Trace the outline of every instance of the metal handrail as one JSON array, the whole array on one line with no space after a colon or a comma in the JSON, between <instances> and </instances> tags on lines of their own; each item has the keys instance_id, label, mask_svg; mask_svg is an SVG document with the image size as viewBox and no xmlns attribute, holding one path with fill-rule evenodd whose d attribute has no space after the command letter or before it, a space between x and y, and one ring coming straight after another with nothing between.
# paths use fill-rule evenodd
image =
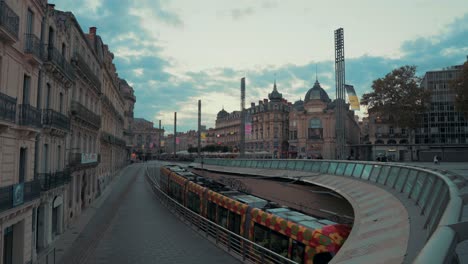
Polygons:
<instances>
[{"instance_id":1,"label":"metal handrail","mask_svg":"<svg viewBox=\"0 0 468 264\"><path fill-rule=\"evenodd\" d=\"M378 185L384 185L406 195L409 200L413 200L420 209L420 214L424 216L426 222L424 227L427 231L426 243L415 258L414 263L445 263L456 257L455 249L460 237L452 227L461 221L463 201L457 186L449 177L437 171L409 165L396 163L390 163L332 160L274 160L206 159L202 161L207 165L218 165L222 166L277 169L287 169L335 174L342 163L342 171L338 175L354 178ZM389 179L393 169L397 171L391 182ZM409 173L403 174L398 172L402 169L407 169ZM361 170L357 173L354 172L359 164ZM345 171L348 165L353 169L349 172ZM424 201L422 198L423 193L427 194ZM296 168L299 163L302 167ZM388 166L387 170L381 169ZM437 193L432 192L438 189ZM196 162L201 162L200 158ZM430 192L432 196L428 197Z\"/></svg>"},{"instance_id":2,"label":"metal handrail","mask_svg":"<svg viewBox=\"0 0 468 264\"><path fill-rule=\"evenodd\" d=\"M150 174L147 166L145 169L146 178L156 195L164 205L198 231L205 234L205 237L211 240L219 247L233 255L241 258L244 262L259 263L297 263L255 243L220 226L185 207L181 204L164 193L160 190L159 185Z\"/></svg>"}]
</instances>

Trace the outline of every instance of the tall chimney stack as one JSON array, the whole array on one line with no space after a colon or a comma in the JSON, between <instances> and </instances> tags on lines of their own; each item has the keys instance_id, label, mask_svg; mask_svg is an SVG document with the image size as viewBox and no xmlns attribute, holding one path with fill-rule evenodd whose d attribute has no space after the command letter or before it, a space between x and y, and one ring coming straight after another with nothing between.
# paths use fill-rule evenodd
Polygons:
<instances>
[{"instance_id":1,"label":"tall chimney stack","mask_svg":"<svg viewBox=\"0 0 468 264\"><path fill-rule=\"evenodd\" d=\"M96 35L97 28L93 26L94 27L90 27L89 30L89 34L92 35Z\"/></svg>"}]
</instances>

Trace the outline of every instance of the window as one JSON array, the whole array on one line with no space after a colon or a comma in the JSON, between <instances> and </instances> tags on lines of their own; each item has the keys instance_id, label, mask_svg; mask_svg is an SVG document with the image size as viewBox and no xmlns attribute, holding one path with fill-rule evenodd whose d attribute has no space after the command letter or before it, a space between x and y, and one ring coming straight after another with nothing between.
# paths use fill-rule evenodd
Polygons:
<instances>
[{"instance_id":1,"label":"window","mask_svg":"<svg viewBox=\"0 0 468 264\"><path fill-rule=\"evenodd\" d=\"M19 183L25 182L26 174L27 170L27 149L25 148L20 148L19 167Z\"/></svg>"},{"instance_id":2,"label":"window","mask_svg":"<svg viewBox=\"0 0 468 264\"><path fill-rule=\"evenodd\" d=\"M211 202L208 201L207 208L207 213L208 219L214 222L216 222L216 209L217 205L215 203Z\"/></svg>"},{"instance_id":3,"label":"window","mask_svg":"<svg viewBox=\"0 0 468 264\"><path fill-rule=\"evenodd\" d=\"M27 14L26 27L26 34L32 34L33 32L34 13L28 8Z\"/></svg>"},{"instance_id":4,"label":"window","mask_svg":"<svg viewBox=\"0 0 468 264\"><path fill-rule=\"evenodd\" d=\"M27 104L26 105L30 103L30 83L31 81L29 76L25 75L24 74L23 91L23 95L22 100L23 104Z\"/></svg>"},{"instance_id":5,"label":"window","mask_svg":"<svg viewBox=\"0 0 468 264\"><path fill-rule=\"evenodd\" d=\"M51 91L51 87L49 83L47 83L46 86L48 88L46 88L45 109L50 109L50 101Z\"/></svg>"},{"instance_id":6,"label":"window","mask_svg":"<svg viewBox=\"0 0 468 264\"><path fill-rule=\"evenodd\" d=\"M63 93L60 93L59 96L59 112L62 113L63 113Z\"/></svg>"},{"instance_id":7,"label":"window","mask_svg":"<svg viewBox=\"0 0 468 264\"><path fill-rule=\"evenodd\" d=\"M321 120L317 118L316 118L309 120L308 137L310 139L322 139L323 137L323 130L321 122Z\"/></svg>"},{"instance_id":8,"label":"window","mask_svg":"<svg viewBox=\"0 0 468 264\"><path fill-rule=\"evenodd\" d=\"M218 219L217 223L223 227L225 228L229 227L227 225L228 215L228 211L227 209L222 207L218 207Z\"/></svg>"}]
</instances>

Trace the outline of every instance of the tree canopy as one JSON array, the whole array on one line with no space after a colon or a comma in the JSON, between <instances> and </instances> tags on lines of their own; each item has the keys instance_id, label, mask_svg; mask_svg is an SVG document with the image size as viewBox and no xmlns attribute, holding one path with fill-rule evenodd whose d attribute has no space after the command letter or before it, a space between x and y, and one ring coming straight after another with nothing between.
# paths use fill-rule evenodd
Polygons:
<instances>
[{"instance_id":1,"label":"tree canopy","mask_svg":"<svg viewBox=\"0 0 468 264\"><path fill-rule=\"evenodd\" d=\"M428 105L427 103L430 99L430 92L426 90L419 88L420 79L415 75L416 71L416 66L405 65L390 72L385 77L374 80L372 86L373 91L362 95L361 104L367 106L369 114L374 114L383 117L396 126L404 128L414 128L418 126L420 117L426 110Z\"/></svg>"},{"instance_id":2,"label":"tree canopy","mask_svg":"<svg viewBox=\"0 0 468 264\"><path fill-rule=\"evenodd\" d=\"M464 113L465 117L468 117L468 61L463 64L460 75L454 81L452 84L454 86L452 86L456 95L455 100L455 107L456 111L463 113Z\"/></svg>"}]
</instances>

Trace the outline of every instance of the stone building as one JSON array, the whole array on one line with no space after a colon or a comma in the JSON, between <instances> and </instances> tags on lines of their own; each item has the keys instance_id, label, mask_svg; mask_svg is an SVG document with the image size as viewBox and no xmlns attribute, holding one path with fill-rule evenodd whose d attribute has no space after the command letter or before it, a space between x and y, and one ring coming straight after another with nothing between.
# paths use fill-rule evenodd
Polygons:
<instances>
[{"instance_id":1,"label":"stone building","mask_svg":"<svg viewBox=\"0 0 468 264\"><path fill-rule=\"evenodd\" d=\"M136 97L135 97L133 88L123 79L119 79L120 83L120 90L123 96L125 104L124 109L124 128L123 132L124 136L124 140L126 141L126 155L127 159L131 159L132 147L132 143L134 134L132 130L133 123L134 117L134 106L136 101Z\"/></svg>"},{"instance_id":2,"label":"stone building","mask_svg":"<svg viewBox=\"0 0 468 264\"><path fill-rule=\"evenodd\" d=\"M69 40L71 32L68 27L70 17L66 14L55 9L53 5L48 5L45 16L42 32L44 46L42 66L39 77L38 94L38 107L42 113L42 128L36 142L36 178L40 180L42 189L41 202L36 214L37 219L34 219L37 224L35 250L34 254L38 254L42 249L47 248L54 238L63 232L66 220L65 207L66 195L66 184L70 179L70 172L67 168L66 151L68 147L66 140L70 133L69 102L68 98L75 83L75 72L70 63L72 57Z\"/></svg>"},{"instance_id":3,"label":"stone building","mask_svg":"<svg viewBox=\"0 0 468 264\"><path fill-rule=\"evenodd\" d=\"M251 102L251 107L247 109L247 113L246 146L246 151L254 152L267 152L271 154L273 158L287 158L289 147L288 139L289 133L289 115L291 104L283 98L281 93L278 92L276 82L275 80L272 93L268 94L268 99L264 99L263 101L259 101L258 106ZM251 125L251 131L248 130L249 122Z\"/></svg>"},{"instance_id":4,"label":"stone building","mask_svg":"<svg viewBox=\"0 0 468 264\"><path fill-rule=\"evenodd\" d=\"M239 147L237 146L240 142L240 117L241 111L236 111L229 113L223 109L219 113L218 111L216 122L215 121L214 142L215 144L229 147L234 149Z\"/></svg>"},{"instance_id":5,"label":"stone building","mask_svg":"<svg viewBox=\"0 0 468 264\"><path fill-rule=\"evenodd\" d=\"M33 249L35 241L35 230L37 226L33 219L40 201L40 184L34 174L35 169L36 139L42 129L39 90L40 82L40 71L43 63L40 44L41 30L41 23L46 11L46 1L34 0L6 0L0 2L1 19L0 24L0 191L2 195L0 201L0 263L27 263L33 260Z\"/></svg>"},{"instance_id":6,"label":"stone building","mask_svg":"<svg viewBox=\"0 0 468 264\"><path fill-rule=\"evenodd\" d=\"M142 118L134 118L131 129L133 136L132 141L130 141L131 148L131 152L136 154L140 160L145 160L154 159L158 154L161 150L161 146L159 145L162 140L164 135L164 129L155 128L153 122L146 120Z\"/></svg>"},{"instance_id":7,"label":"stone building","mask_svg":"<svg viewBox=\"0 0 468 264\"><path fill-rule=\"evenodd\" d=\"M294 158L298 157L307 158L315 158L334 159L339 158L344 159L348 157L336 157L336 137L335 130L336 118L335 111L336 101L331 100L325 90L321 86L317 79L314 85L306 94L304 101L300 100L295 102L292 107L289 117L289 157ZM360 128L354 117L354 111L348 110L345 116L346 145L350 145L359 144L360 136ZM355 150L348 148L348 156L355 158L359 158ZM346 105L346 109L349 109L349 105Z\"/></svg>"}]
</instances>

